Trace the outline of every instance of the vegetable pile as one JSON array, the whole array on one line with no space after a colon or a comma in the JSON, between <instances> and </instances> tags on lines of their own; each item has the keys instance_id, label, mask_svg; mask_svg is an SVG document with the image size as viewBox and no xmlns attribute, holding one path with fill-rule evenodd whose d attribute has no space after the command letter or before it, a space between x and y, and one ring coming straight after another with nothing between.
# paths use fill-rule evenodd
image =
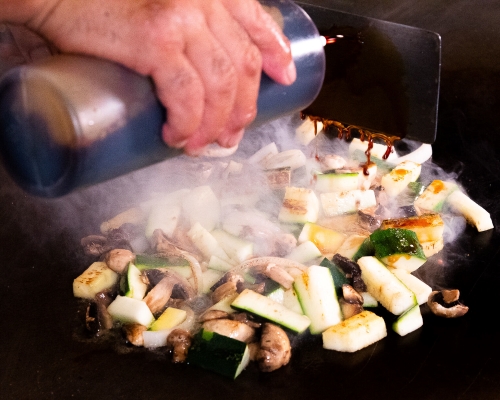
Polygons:
<instances>
[{"instance_id":1,"label":"vegetable pile","mask_svg":"<svg viewBox=\"0 0 500 400\"><path fill-rule=\"evenodd\" d=\"M420 307L427 303L434 314L449 318L463 316L468 308L460 303L458 290L435 291L413 273L445 246L445 215L461 215L480 232L494 228L489 213L469 198L456 182L436 179L427 181L419 175L432 155L431 145L423 145L401 158L394 150L385 161L386 146L375 143L371 151L371 163L365 166L368 143L354 138L345 151L332 152L317 145L323 135L311 120L307 120L295 129L300 148L280 151L273 141L248 157L228 160L203 160L189 167L195 172L196 182L168 193L157 193L150 199L102 223L99 234L82 238L82 247L96 259L73 283L74 294L86 307L86 328L97 336L108 330L122 329L129 343L151 349L164 348L171 353L173 362L187 362L235 379L254 360L265 373L287 365L292 354L291 338L305 334L322 335L323 348L343 352L355 352L387 337L387 326L402 336L420 328L423 323ZM377 307L383 307L395 316L389 322L377 314Z\"/></svg>"}]
</instances>

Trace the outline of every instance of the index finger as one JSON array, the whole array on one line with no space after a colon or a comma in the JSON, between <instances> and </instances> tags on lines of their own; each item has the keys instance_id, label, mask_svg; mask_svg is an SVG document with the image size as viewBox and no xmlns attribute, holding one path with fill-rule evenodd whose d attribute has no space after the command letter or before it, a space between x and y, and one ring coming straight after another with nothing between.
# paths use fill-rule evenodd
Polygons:
<instances>
[{"instance_id":1,"label":"index finger","mask_svg":"<svg viewBox=\"0 0 500 400\"><path fill-rule=\"evenodd\" d=\"M261 52L262 56L262 68L270 77L279 83L289 85L295 81L296 77L296 71L291 52L289 41L283 33L281 28L271 16L270 14L266 12L260 3L255 0L242 0L238 1L230 0L222 0L223 4L236 21L245 29L251 39Z\"/></svg>"}]
</instances>

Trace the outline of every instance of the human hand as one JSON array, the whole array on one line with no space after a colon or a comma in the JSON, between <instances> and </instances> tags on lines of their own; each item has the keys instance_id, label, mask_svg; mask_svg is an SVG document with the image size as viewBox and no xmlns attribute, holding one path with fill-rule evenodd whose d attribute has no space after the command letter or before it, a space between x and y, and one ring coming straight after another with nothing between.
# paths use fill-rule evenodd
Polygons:
<instances>
[{"instance_id":1,"label":"human hand","mask_svg":"<svg viewBox=\"0 0 500 400\"><path fill-rule=\"evenodd\" d=\"M163 127L163 138L168 145L184 149L189 154L198 155L206 145L215 142L224 147L233 147L241 140L244 128L254 119L260 79L262 70L279 83L287 85L293 83L296 73L288 41L279 27L256 0L90 0L83 2L76 0L61 0L49 7L47 2L37 15L30 20L28 26L42 34L63 51L93 55L116 61L154 80L158 97L167 110L167 121Z\"/></svg>"}]
</instances>

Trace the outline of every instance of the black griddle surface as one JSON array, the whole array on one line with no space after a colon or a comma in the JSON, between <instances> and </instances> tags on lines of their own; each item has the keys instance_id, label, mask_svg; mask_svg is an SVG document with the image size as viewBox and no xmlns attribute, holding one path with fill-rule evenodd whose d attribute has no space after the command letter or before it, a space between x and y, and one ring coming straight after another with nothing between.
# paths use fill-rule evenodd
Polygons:
<instances>
[{"instance_id":1,"label":"black griddle surface","mask_svg":"<svg viewBox=\"0 0 500 400\"><path fill-rule=\"evenodd\" d=\"M66 215L54 209L64 203L30 198L11 183L5 172L0 169L0 257L2 261L0 279L0 399L217 399L221 398L250 399L260 398L281 399L327 398L424 400L429 399L491 400L500 398L500 333L496 319L498 301L500 236L497 229L479 234L471 227L440 257L433 258L422 272L444 259L437 282L440 286L460 288L463 302L471 308L467 316L454 320L439 319L424 310L424 327L403 338L390 331L387 338L355 354L343 354L322 349L320 339L309 338L301 344L287 367L270 374L262 374L252 365L234 382L206 371L184 365L172 365L163 354L114 346L111 342L83 340L78 329L77 303L73 297L71 283L86 261L80 254L79 240L88 225L98 227L100 216L88 216L80 229L54 220L54 215ZM491 10L477 9L486 20L471 26L469 21L471 2L458 1L446 11L441 1L442 11L453 15L446 26L445 18L427 12L439 7L433 2L381 2L363 1L350 4L340 1L315 1L315 3L376 18L389 18L396 22L411 24L443 33L443 73L438 133L434 149L434 160L446 170L460 173L459 179L473 199L491 212L495 226L500 225L500 187L498 93L499 74L489 59L474 68L464 61L477 54L493 56L492 48L500 50L499 31L491 31L499 11L495 2L475 2ZM104 201L104 196L90 190L72 203L72 210L84 211ZM489 35L486 43L456 43L456 25L470 29L473 40L479 31Z\"/></svg>"}]
</instances>

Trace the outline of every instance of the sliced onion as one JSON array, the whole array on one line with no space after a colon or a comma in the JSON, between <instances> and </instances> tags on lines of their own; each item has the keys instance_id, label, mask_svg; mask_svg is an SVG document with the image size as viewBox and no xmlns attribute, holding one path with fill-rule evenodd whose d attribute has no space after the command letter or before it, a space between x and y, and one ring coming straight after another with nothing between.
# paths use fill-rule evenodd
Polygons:
<instances>
[{"instance_id":1,"label":"sliced onion","mask_svg":"<svg viewBox=\"0 0 500 400\"><path fill-rule=\"evenodd\" d=\"M397 165L404 161L412 161L418 164L422 164L431 158L432 154L432 145L425 143L412 152L403 156L387 161L391 164Z\"/></svg>"},{"instance_id":2,"label":"sliced onion","mask_svg":"<svg viewBox=\"0 0 500 400\"><path fill-rule=\"evenodd\" d=\"M190 254L186 252L182 252L182 257L189 262L191 269L192 273L193 285L194 288L197 292L197 294L201 294L203 290L203 282L202 269L200 264L195 257Z\"/></svg>"},{"instance_id":3,"label":"sliced onion","mask_svg":"<svg viewBox=\"0 0 500 400\"><path fill-rule=\"evenodd\" d=\"M181 324L177 325L174 329L182 329L191 332L193 332L195 327L196 319L194 311L191 308L184 304L180 307L179 308L185 311L186 311L186 318Z\"/></svg>"}]
</instances>

